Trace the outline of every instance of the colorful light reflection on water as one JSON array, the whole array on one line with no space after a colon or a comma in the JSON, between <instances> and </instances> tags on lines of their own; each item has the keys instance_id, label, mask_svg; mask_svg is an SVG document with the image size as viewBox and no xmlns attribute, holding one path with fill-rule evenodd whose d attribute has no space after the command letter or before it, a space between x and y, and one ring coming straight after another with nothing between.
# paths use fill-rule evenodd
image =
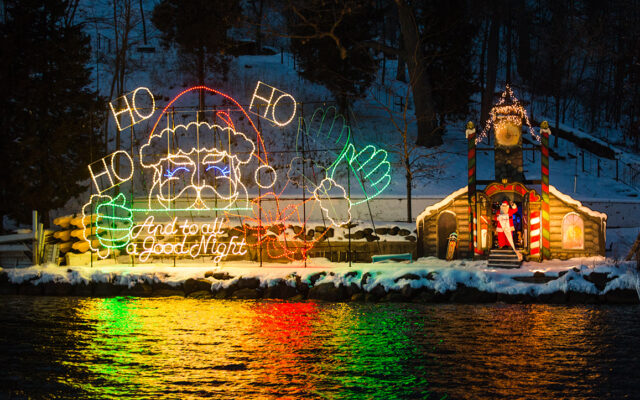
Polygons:
<instances>
[{"instance_id":1,"label":"colorful light reflection on water","mask_svg":"<svg viewBox=\"0 0 640 400\"><path fill-rule=\"evenodd\" d=\"M640 307L625 307L517 305L451 305L294 303L270 301L208 301L177 298L120 298L96 299L30 297L0 297L0 361L5 370L0 376L0 396L68 398L357 398L542 398L634 398L640 377Z\"/></svg>"}]
</instances>

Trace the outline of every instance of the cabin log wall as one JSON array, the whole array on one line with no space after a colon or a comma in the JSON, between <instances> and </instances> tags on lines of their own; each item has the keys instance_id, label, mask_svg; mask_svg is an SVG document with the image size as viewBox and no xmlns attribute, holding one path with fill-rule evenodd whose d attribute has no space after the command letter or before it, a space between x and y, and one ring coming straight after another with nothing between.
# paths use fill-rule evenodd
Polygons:
<instances>
[{"instance_id":1,"label":"cabin log wall","mask_svg":"<svg viewBox=\"0 0 640 400\"><path fill-rule=\"evenodd\" d=\"M472 254L470 250L469 229L469 205L466 192L456 198L445 206L434 212L425 218L419 221L420 230L422 233L422 237L418 239L422 249L421 255L426 257L431 256L437 257L438 243L438 237L437 226L438 216L443 212L450 211L454 213L456 221L458 234L457 254L457 258L471 258Z\"/></svg>"},{"instance_id":2,"label":"cabin log wall","mask_svg":"<svg viewBox=\"0 0 640 400\"><path fill-rule=\"evenodd\" d=\"M591 216L579 210L576 206L566 203L551 193L550 194L550 249L552 258L567 259L577 257L604 255L604 245L603 241L604 235L602 231L603 227L600 218ZM584 249L564 249L562 242L562 223L565 215L572 212L577 214L582 218L584 225L584 241Z\"/></svg>"},{"instance_id":3,"label":"cabin log wall","mask_svg":"<svg viewBox=\"0 0 640 400\"><path fill-rule=\"evenodd\" d=\"M552 258L565 259L591 256L604 255L605 251L604 239L605 235L604 231L605 227L601 219L579 210L577 206L565 202L550 192L550 249ZM438 242L437 224L439 215L443 212L450 211L454 213L457 222L458 240L457 258L472 258L474 254L470 251L469 232L469 204L466 192L424 218L418 221L420 232L418 243L421 248L417 250L421 256L437 256ZM575 212L582 218L584 225L584 248L572 250L562 248L562 223L566 214Z\"/></svg>"}]
</instances>

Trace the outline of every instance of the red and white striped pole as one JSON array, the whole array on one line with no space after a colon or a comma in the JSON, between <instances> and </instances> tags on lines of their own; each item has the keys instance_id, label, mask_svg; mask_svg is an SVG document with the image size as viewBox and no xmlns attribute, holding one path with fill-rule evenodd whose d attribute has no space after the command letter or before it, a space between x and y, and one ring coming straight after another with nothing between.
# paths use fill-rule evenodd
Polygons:
<instances>
[{"instance_id":1,"label":"red and white striped pole","mask_svg":"<svg viewBox=\"0 0 640 400\"><path fill-rule=\"evenodd\" d=\"M468 143L468 188L469 216L470 242L469 248L472 257L478 253L476 225L476 217L474 208L476 205L475 199L476 191L476 130L472 121L469 121L466 125L466 129L465 133Z\"/></svg>"},{"instance_id":2,"label":"red and white striped pole","mask_svg":"<svg viewBox=\"0 0 640 400\"><path fill-rule=\"evenodd\" d=\"M531 258L536 258L540 257L541 239L541 231L540 210L533 210L530 214L529 227L530 225L530 254Z\"/></svg>"},{"instance_id":3,"label":"red and white striped pole","mask_svg":"<svg viewBox=\"0 0 640 400\"><path fill-rule=\"evenodd\" d=\"M550 227L549 182L549 141L550 129L547 121L543 121L540 126L541 140L541 194L542 198L541 211L542 245L542 254L541 260L551 258L550 249Z\"/></svg>"}]
</instances>

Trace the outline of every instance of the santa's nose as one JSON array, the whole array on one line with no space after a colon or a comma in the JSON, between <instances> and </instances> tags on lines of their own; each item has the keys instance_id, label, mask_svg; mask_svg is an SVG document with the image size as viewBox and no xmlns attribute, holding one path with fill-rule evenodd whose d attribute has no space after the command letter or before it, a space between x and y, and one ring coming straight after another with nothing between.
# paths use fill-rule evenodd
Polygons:
<instances>
[{"instance_id":1,"label":"santa's nose","mask_svg":"<svg viewBox=\"0 0 640 400\"><path fill-rule=\"evenodd\" d=\"M193 204L193 208L198 209L206 209L207 207L203 200L202 200L200 196L198 196Z\"/></svg>"}]
</instances>

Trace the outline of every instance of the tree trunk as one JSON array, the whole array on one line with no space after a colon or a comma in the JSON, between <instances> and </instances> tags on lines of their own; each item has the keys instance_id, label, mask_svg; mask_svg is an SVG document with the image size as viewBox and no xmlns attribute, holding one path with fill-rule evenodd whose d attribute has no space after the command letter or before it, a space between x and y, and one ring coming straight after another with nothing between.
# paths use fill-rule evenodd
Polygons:
<instances>
[{"instance_id":1,"label":"tree trunk","mask_svg":"<svg viewBox=\"0 0 640 400\"><path fill-rule=\"evenodd\" d=\"M396 80L403 82L407 81L406 77L405 68L406 63L405 58L404 44L402 43L404 42L402 34L400 32L399 43L400 54L398 54L397 59Z\"/></svg>"},{"instance_id":2,"label":"tree trunk","mask_svg":"<svg viewBox=\"0 0 640 400\"><path fill-rule=\"evenodd\" d=\"M121 60L123 54L119 49L118 27L117 12L117 6L115 0L113 2L113 13L114 33L115 59L115 64L114 81L112 84L112 90L115 83L116 89L116 94L118 97L117 106L119 111L122 107L121 103L121 99L122 91L120 87L120 76L121 72L120 70L123 64ZM115 150L119 150L120 138L120 130L118 126L116 126L116 137ZM119 166L117 162L120 158L116 158L116 164L115 169L117 174L119 171Z\"/></svg>"},{"instance_id":3,"label":"tree trunk","mask_svg":"<svg viewBox=\"0 0 640 400\"><path fill-rule=\"evenodd\" d=\"M120 60L119 62L120 55L118 43L118 37L119 33L117 17L117 6L115 0L113 2L113 16L114 38L115 53L114 66L114 72L110 87L109 98L113 99L114 90L118 81L119 75ZM105 154L108 154L108 126L109 118L106 118L105 121L104 143L105 147Z\"/></svg>"},{"instance_id":4,"label":"tree trunk","mask_svg":"<svg viewBox=\"0 0 640 400\"><path fill-rule=\"evenodd\" d=\"M378 32L382 40L382 43L386 46L388 37L387 33L386 24L387 18L382 18L379 28ZM386 66L387 56L386 52L382 52L382 64L381 81L381 85L384 86L386 75ZM379 12L379 8L376 6L376 12Z\"/></svg>"},{"instance_id":5,"label":"tree trunk","mask_svg":"<svg viewBox=\"0 0 640 400\"><path fill-rule=\"evenodd\" d=\"M146 24L143 7L142 0L139 1L139 6L141 19L143 31L143 41L145 46L148 44L147 39L146 28Z\"/></svg>"},{"instance_id":6,"label":"tree trunk","mask_svg":"<svg viewBox=\"0 0 640 400\"><path fill-rule=\"evenodd\" d=\"M255 30L255 35L256 35L255 39L256 55L260 55L262 46L261 36L262 38L261 30L261 26L263 17L264 9L264 0L259 1L258 11L256 16L257 18Z\"/></svg>"},{"instance_id":7,"label":"tree trunk","mask_svg":"<svg viewBox=\"0 0 640 400\"><path fill-rule=\"evenodd\" d=\"M530 34L530 19L527 17L526 4L525 0L519 0L517 7L516 28L518 38L517 59L517 73L527 82L531 77L531 57Z\"/></svg>"},{"instance_id":8,"label":"tree trunk","mask_svg":"<svg viewBox=\"0 0 640 400\"><path fill-rule=\"evenodd\" d=\"M485 67L486 49L487 45L488 35L489 24L485 24L485 28L483 30L483 37L481 50L479 72L479 76L480 90L484 92L485 82Z\"/></svg>"},{"instance_id":9,"label":"tree trunk","mask_svg":"<svg viewBox=\"0 0 640 400\"><path fill-rule=\"evenodd\" d=\"M343 94L339 94L337 97L337 101L338 111L341 115L348 115L349 113L349 99L347 95Z\"/></svg>"},{"instance_id":10,"label":"tree trunk","mask_svg":"<svg viewBox=\"0 0 640 400\"><path fill-rule=\"evenodd\" d=\"M613 99L613 112L612 118L615 123L616 128L620 124L621 120L621 115L622 103L625 97L624 94L624 79L627 74L626 67L627 67L623 56L618 56L614 66Z\"/></svg>"},{"instance_id":11,"label":"tree trunk","mask_svg":"<svg viewBox=\"0 0 640 400\"><path fill-rule=\"evenodd\" d=\"M555 124L556 130L560 129L559 125L560 119L560 100L559 96L555 96ZM558 144L558 131L554 136L554 148L556 148L557 150Z\"/></svg>"},{"instance_id":12,"label":"tree trunk","mask_svg":"<svg viewBox=\"0 0 640 400\"><path fill-rule=\"evenodd\" d=\"M505 77L506 84L510 85L512 82L512 78L511 73L512 65L511 61L512 55L511 30L511 24L507 22L506 33L506 53L507 51L506 58L506 79Z\"/></svg>"},{"instance_id":13,"label":"tree trunk","mask_svg":"<svg viewBox=\"0 0 640 400\"><path fill-rule=\"evenodd\" d=\"M115 38L116 52L120 56L117 56L116 61L117 65L116 72L117 81L116 90L118 98L118 109L121 110L123 106L121 103L121 98L124 93L124 84L126 69L128 46L128 40L131 29L131 1L129 0L124 2L124 8L122 17L124 23L123 30L121 34L121 40L120 45L118 44L117 25L117 10L114 0L114 21L116 32ZM116 137L115 150L120 150L121 144L121 133L120 129L116 129ZM119 158L116 158L114 167L117 175L120 171L119 166Z\"/></svg>"},{"instance_id":14,"label":"tree trunk","mask_svg":"<svg viewBox=\"0 0 640 400\"><path fill-rule=\"evenodd\" d=\"M482 97L480 126L484 127L493 103L493 97L495 89L497 70L498 53L499 29L500 25L496 16L494 16L492 20L489 34L488 47L487 62L486 85Z\"/></svg>"},{"instance_id":15,"label":"tree trunk","mask_svg":"<svg viewBox=\"0 0 640 400\"><path fill-rule=\"evenodd\" d=\"M422 146L429 147L437 146L443 143L441 130L437 127L434 101L432 95L432 89L427 70L427 67L422 49L418 28L415 18L414 11L404 0L396 0L399 14L399 18L402 35L403 37L407 63L414 102L414 110L417 122L418 131L417 144Z\"/></svg>"},{"instance_id":16,"label":"tree trunk","mask_svg":"<svg viewBox=\"0 0 640 400\"><path fill-rule=\"evenodd\" d=\"M407 173L406 176L406 182L407 204L407 222L412 222L412 179L411 174Z\"/></svg>"},{"instance_id":17,"label":"tree trunk","mask_svg":"<svg viewBox=\"0 0 640 400\"><path fill-rule=\"evenodd\" d=\"M49 228L50 226L50 210L46 209L41 211L42 219L41 219L43 226L43 228Z\"/></svg>"}]
</instances>

